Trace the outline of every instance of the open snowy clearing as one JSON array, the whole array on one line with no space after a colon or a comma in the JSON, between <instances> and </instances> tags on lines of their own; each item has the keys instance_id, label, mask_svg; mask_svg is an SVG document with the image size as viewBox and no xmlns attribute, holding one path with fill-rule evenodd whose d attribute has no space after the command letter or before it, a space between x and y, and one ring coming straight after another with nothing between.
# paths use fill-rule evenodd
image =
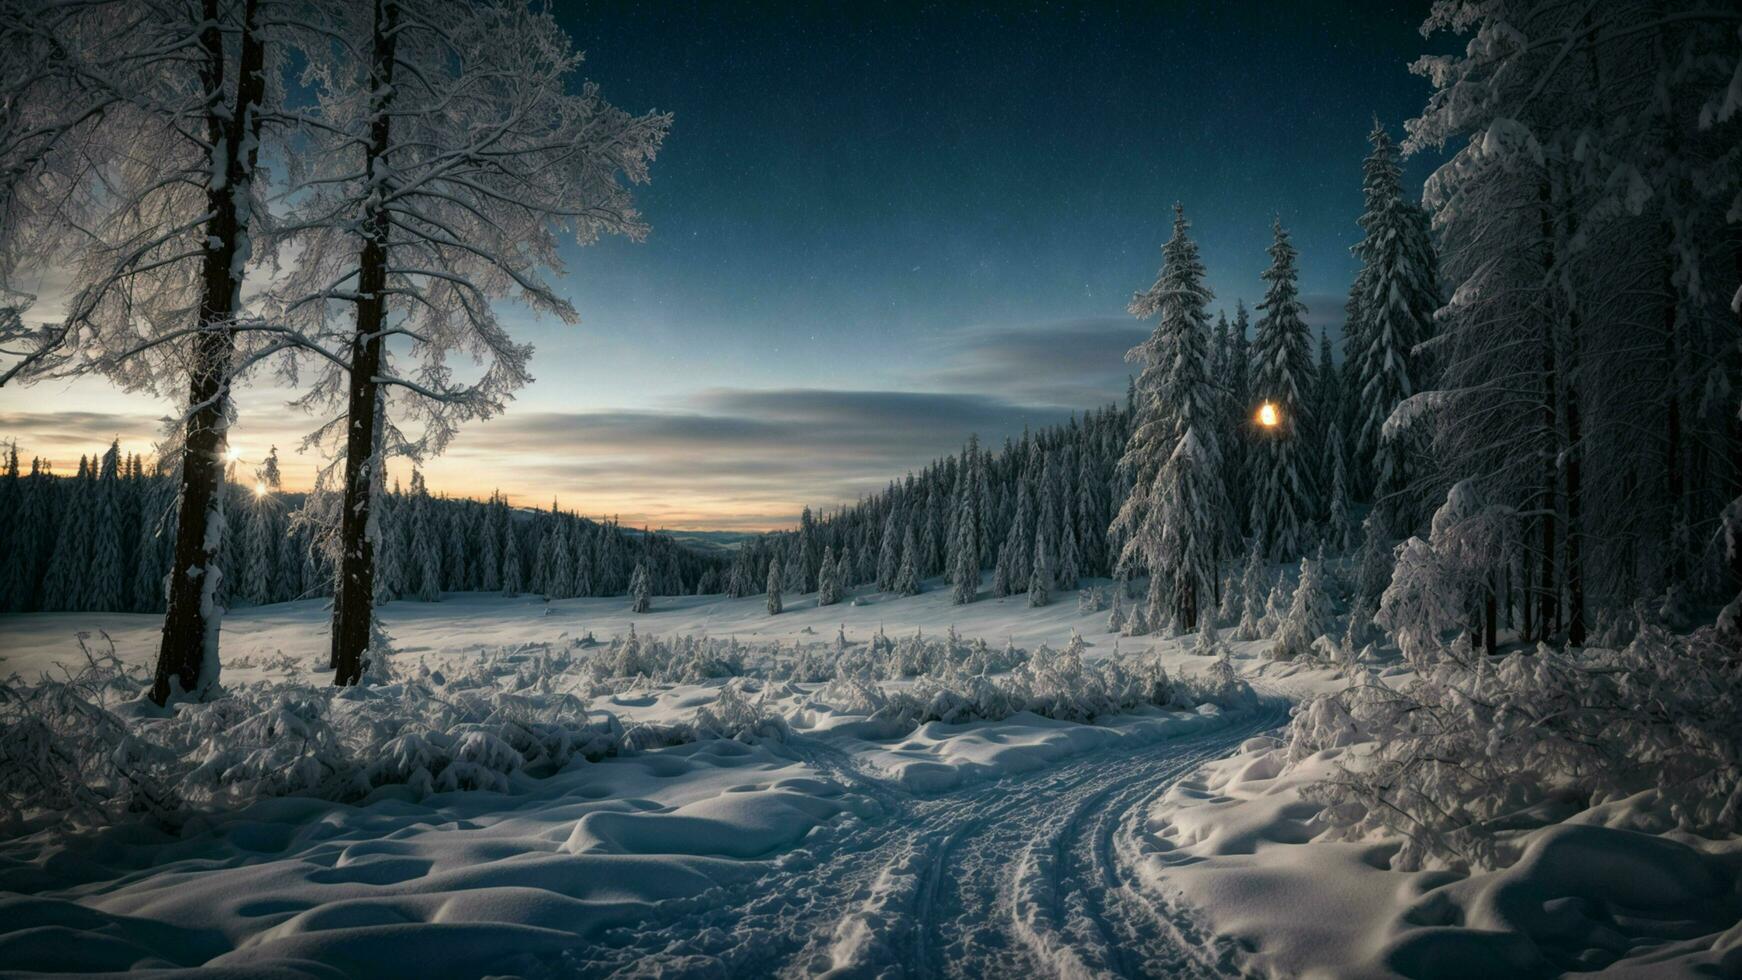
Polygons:
<instances>
[{"instance_id":1,"label":"open snowy clearing","mask_svg":"<svg viewBox=\"0 0 1742 980\"><path fill-rule=\"evenodd\" d=\"M1109 844L1118 821L1202 764L1287 721L1281 699L1226 710L1142 708L1085 724L1022 712L1002 720L913 726L826 706L811 685L749 683L744 690L791 724L788 738L704 739L591 762L577 761L541 780L515 774L499 789L415 794L387 785L357 805L293 796L199 814L174 834L132 821L68 839L40 831L0 845L0 959L18 971L196 967L350 973L609 975L656 968L670 975L875 974L894 967L927 974L1070 973L1088 964L1127 973L1228 970L1226 953L1206 959L1184 913L1142 893ZM1073 602L1033 609L1020 598L955 607L937 590L914 598L817 609L808 597L771 620L755 600L662 599L651 615L630 616L621 600L544 601L468 595L386 607L395 671L458 672L482 658L497 666L545 649L571 650L580 636L683 634L820 646L835 634L979 632L1018 643L1065 645L1074 629L1104 631L1104 614L1078 615ZM318 601L238 611L227 620L225 682L245 687L324 679L325 611ZM0 618L5 670L27 675L82 661L74 627L107 631L123 661L149 663L156 634L152 616L51 614ZM676 724L722 699L722 680L662 684L642 679L594 702L626 724ZM1205 660L1174 649L1164 656L1202 671ZM1088 656L1111 655L1116 638L1100 635ZM1124 638L1127 652L1153 645Z\"/></svg>"}]
</instances>

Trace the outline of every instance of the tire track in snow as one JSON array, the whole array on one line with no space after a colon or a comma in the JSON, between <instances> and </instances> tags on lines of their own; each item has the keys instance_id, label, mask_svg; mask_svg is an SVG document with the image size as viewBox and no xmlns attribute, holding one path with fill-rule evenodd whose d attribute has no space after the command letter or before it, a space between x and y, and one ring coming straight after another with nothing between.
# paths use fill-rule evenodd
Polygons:
<instances>
[{"instance_id":1,"label":"tire track in snow","mask_svg":"<svg viewBox=\"0 0 1742 980\"><path fill-rule=\"evenodd\" d=\"M662 919L610 931L596 944L569 951L555 972L588 976L826 975L839 977L1150 976L1218 977L1238 973L1227 953L1207 949L1185 915L1142 886L1133 863L1148 803L1203 763L1286 721L1286 708L1264 705L1252 717L1211 732L1134 745L1121 742L1061 761L1052 767L930 797L914 797L863 771L852 756L820 739L797 739L790 746L802 760L868 801L873 815L826 825L748 884L723 887L661 911Z\"/></svg>"}]
</instances>

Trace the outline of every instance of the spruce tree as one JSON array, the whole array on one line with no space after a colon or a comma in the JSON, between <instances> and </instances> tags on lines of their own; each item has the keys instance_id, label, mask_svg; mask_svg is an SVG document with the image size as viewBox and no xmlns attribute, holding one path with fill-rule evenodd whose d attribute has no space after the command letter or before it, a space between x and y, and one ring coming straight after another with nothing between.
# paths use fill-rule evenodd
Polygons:
<instances>
[{"instance_id":1,"label":"spruce tree","mask_svg":"<svg viewBox=\"0 0 1742 980\"><path fill-rule=\"evenodd\" d=\"M524 589L523 566L518 540L511 516L507 516L504 520L501 584L503 594L507 597L517 597Z\"/></svg>"},{"instance_id":2,"label":"spruce tree","mask_svg":"<svg viewBox=\"0 0 1742 980\"><path fill-rule=\"evenodd\" d=\"M1274 241L1268 252L1273 262L1262 277L1268 285L1252 353L1252 397L1272 407L1277 416L1275 425L1260 426L1252 459L1252 488L1251 511L1253 529L1271 560L1303 555L1309 547L1308 528L1319 511L1314 475L1309 397L1314 388L1311 331L1304 322L1305 308L1299 299L1295 250L1279 220L1273 225Z\"/></svg>"},{"instance_id":3,"label":"spruce tree","mask_svg":"<svg viewBox=\"0 0 1742 980\"><path fill-rule=\"evenodd\" d=\"M766 582L766 608L769 615L779 615L782 611L782 600L783 572L779 556L774 556L770 561Z\"/></svg>"},{"instance_id":4,"label":"spruce tree","mask_svg":"<svg viewBox=\"0 0 1742 980\"><path fill-rule=\"evenodd\" d=\"M1034 559L1032 564L1028 586L1028 604L1032 607L1042 607L1050 603L1051 574L1050 561L1047 553L1044 535L1036 535Z\"/></svg>"},{"instance_id":5,"label":"spruce tree","mask_svg":"<svg viewBox=\"0 0 1742 980\"><path fill-rule=\"evenodd\" d=\"M80 608L92 611L116 610L122 608L123 585L126 580L123 557L124 546L121 513L123 487L120 478L120 454L117 440L101 457L97 479L92 489L95 508L91 526L91 548Z\"/></svg>"},{"instance_id":6,"label":"spruce tree","mask_svg":"<svg viewBox=\"0 0 1742 980\"><path fill-rule=\"evenodd\" d=\"M1189 630L1214 607L1218 555L1227 519L1217 430L1225 420L1225 403L1209 376L1212 337L1207 308L1212 293L1203 283L1204 271L1181 206L1176 204L1172 237L1163 248L1164 264L1153 287L1133 297L1129 308L1134 316L1159 318L1154 332L1127 355L1142 366L1136 382L1137 414L1120 466L1132 477L1132 489L1113 526L1123 537L1122 559L1147 564L1152 574L1151 596L1167 608L1147 611L1153 627L1159 614Z\"/></svg>"},{"instance_id":7,"label":"spruce tree","mask_svg":"<svg viewBox=\"0 0 1742 980\"><path fill-rule=\"evenodd\" d=\"M241 578L238 597L250 605L266 604L276 600L279 551L277 546L279 534L276 518L276 494L282 487L277 461L276 447L272 447L267 459L257 471L252 493L244 506L244 526L241 538L244 548L244 562L240 570Z\"/></svg>"},{"instance_id":8,"label":"spruce tree","mask_svg":"<svg viewBox=\"0 0 1742 980\"><path fill-rule=\"evenodd\" d=\"M1373 148L1363 165L1366 208L1359 221L1365 235L1354 251L1364 264L1358 278L1360 326L1358 355L1345 358L1357 366L1359 427L1355 434L1357 459L1371 461L1373 500L1394 530L1411 528L1417 516L1407 493L1412 479L1411 460L1420 448L1410 436L1383 438L1384 422L1402 401L1424 387L1424 366L1415 348L1431 336L1434 312L1440 304L1435 255L1419 208L1403 198L1397 149L1376 117L1369 138Z\"/></svg>"},{"instance_id":9,"label":"spruce tree","mask_svg":"<svg viewBox=\"0 0 1742 980\"><path fill-rule=\"evenodd\" d=\"M407 569L417 582L415 596L419 601L432 602L441 600L441 550L435 527L435 517L425 481L420 471L414 469L411 482L410 516L411 550L411 566Z\"/></svg>"},{"instance_id":10,"label":"spruce tree","mask_svg":"<svg viewBox=\"0 0 1742 980\"><path fill-rule=\"evenodd\" d=\"M840 591L838 579L838 571L832 546L825 546L818 574L818 606L826 606L838 603L840 598Z\"/></svg>"},{"instance_id":11,"label":"spruce tree","mask_svg":"<svg viewBox=\"0 0 1742 980\"><path fill-rule=\"evenodd\" d=\"M883 524L876 582L879 591L891 591L894 587L900 563L901 533L903 525L900 520L899 505L892 504Z\"/></svg>"},{"instance_id":12,"label":"spruce tree","mask_svg":"<svg viewBox=\"0 0 1742 980\"><path fill-rule=\"evenodd\" d=\"M904 531L902 554L896 578L894 591L900 596L911 596L919 594L921 590L921 579L918 567L919 557L917 553L918 549L914 537L913 528L910 523Z\"/></svg>"},{"instance_id":13,"label":"spruce tree","mask_svg":"<svg viewBox=\"0 0 1742 980\"><path fill-rule=\"evenodd\" d=\"M629 585L629 590L632 600L631 611L638 614L647 613L651 608L651 582L647 564L643 561L636 564L632 573Z\"/></svg>"},{"instance_id":14,"label":"spruce tree","mask_svg":"<svg viewBox=\"0 0 1742 980\"><path fill-rule=\"evenodd\" d=\"M959 605L973 602L977 594L980 570L980 546L978 536L980 531L978 479L977 471L979 455L977 437L972 435L962 457L963 471L959 474L955 514L955 531L950 551L951 562L952 602Z\"/></svg>"}]
</instances>

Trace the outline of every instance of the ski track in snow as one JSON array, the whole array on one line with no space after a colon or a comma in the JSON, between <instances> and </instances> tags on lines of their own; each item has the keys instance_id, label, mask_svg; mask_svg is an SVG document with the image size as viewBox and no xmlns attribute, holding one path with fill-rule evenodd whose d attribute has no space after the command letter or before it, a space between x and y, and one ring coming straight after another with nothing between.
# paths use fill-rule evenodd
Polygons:
<instances>
[{"instance_id":1,"label":"ski track in snow","mask_svg":"<svg viewBox=\"0 0 1742 980\"><path fill-rule=\"evenodd\" d=\"M869 977L1112 976L1220 977L1240 974L1231 949L1199 935L1188 914L1140 883L1134 863L1144 848L1144 806L1199 766L1286 722L1287 707L1267 704L1252 716L1211 732L1133 747L1118 744L1066 760L1050 768L929 797L914 797L862 772L852 758L823 739L801 739L790 746L805 762L873 801L878 816L825 826L747 885L720 888L666 921L646 921L607 932L594 944L566 951L552 972L614 977L743 975Z\"/></svg>"}]
</instances>

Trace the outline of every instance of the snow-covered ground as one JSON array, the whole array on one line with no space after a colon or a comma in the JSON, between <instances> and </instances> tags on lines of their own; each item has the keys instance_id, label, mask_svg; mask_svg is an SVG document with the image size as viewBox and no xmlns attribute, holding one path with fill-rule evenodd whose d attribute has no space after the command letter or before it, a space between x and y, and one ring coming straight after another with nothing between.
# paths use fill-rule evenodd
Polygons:
<instances>
[{"instance_id":1,"label":"snow-covered ground","mask_svg":"<svg viewBox=\"0 0 1742 980\"><path fill-rule=\"evenodd\" d=\"M638 616L620 599L544 600L471 595L384 607L398 683L327 706L334 719L462 702L485 689L535 706L578 693L613 754L576 752L546 773L470 749L478 712L454 714L421 750L395 739L361 796L259 795L241 807L205 806L173 828L135 817L70 834L49 820L13 825L0 843L0 970L25 972L195 966L300 975L949 975L1544 975L1603 966L1637 973L1734 974L1742 945L1741 847L1661 833L1623 802L1523 841L1523 858L1501 872L1391 871L1395 841L1330 841L1302 787L1329 772L1336 748L1288 765L1287 703L1347 684L1327 670L1278 664L1259 656L1265 640L1229 644L1261 698L1199 704L1204 686L1177 685L1173 701L1080 720L990 709L1008 690L968 691L963 671L854 684L794 682L873 640L949 634L1031 658L1010 676L1044 675L1043 650L1081 650L1085 661L1161 665L1175 678L1205 674L1211 662L1180 641L1110 635L1104 612L1080 613L1072 595L1037 610L1019 596L956 607L937 589L906 600L871 594L821 610L806 596L769 618L760 599L666 598ZM225 683L241 692L314 691L326 681L326 611L318 601L234 611L225 619ZM74 631L104 630L121 660L145 666L155 654L156 618L121 614L0 616L0 671L26 678L84 662ZM646 676L610 677L597 663L632 626L639 637L737 639L748 678L681 677L643 657ZM949 724L916 716L921 701L950 704L941 691L996 718ZM444 753L464 790L404 773Z\"/></svg>"}]
</instances>

